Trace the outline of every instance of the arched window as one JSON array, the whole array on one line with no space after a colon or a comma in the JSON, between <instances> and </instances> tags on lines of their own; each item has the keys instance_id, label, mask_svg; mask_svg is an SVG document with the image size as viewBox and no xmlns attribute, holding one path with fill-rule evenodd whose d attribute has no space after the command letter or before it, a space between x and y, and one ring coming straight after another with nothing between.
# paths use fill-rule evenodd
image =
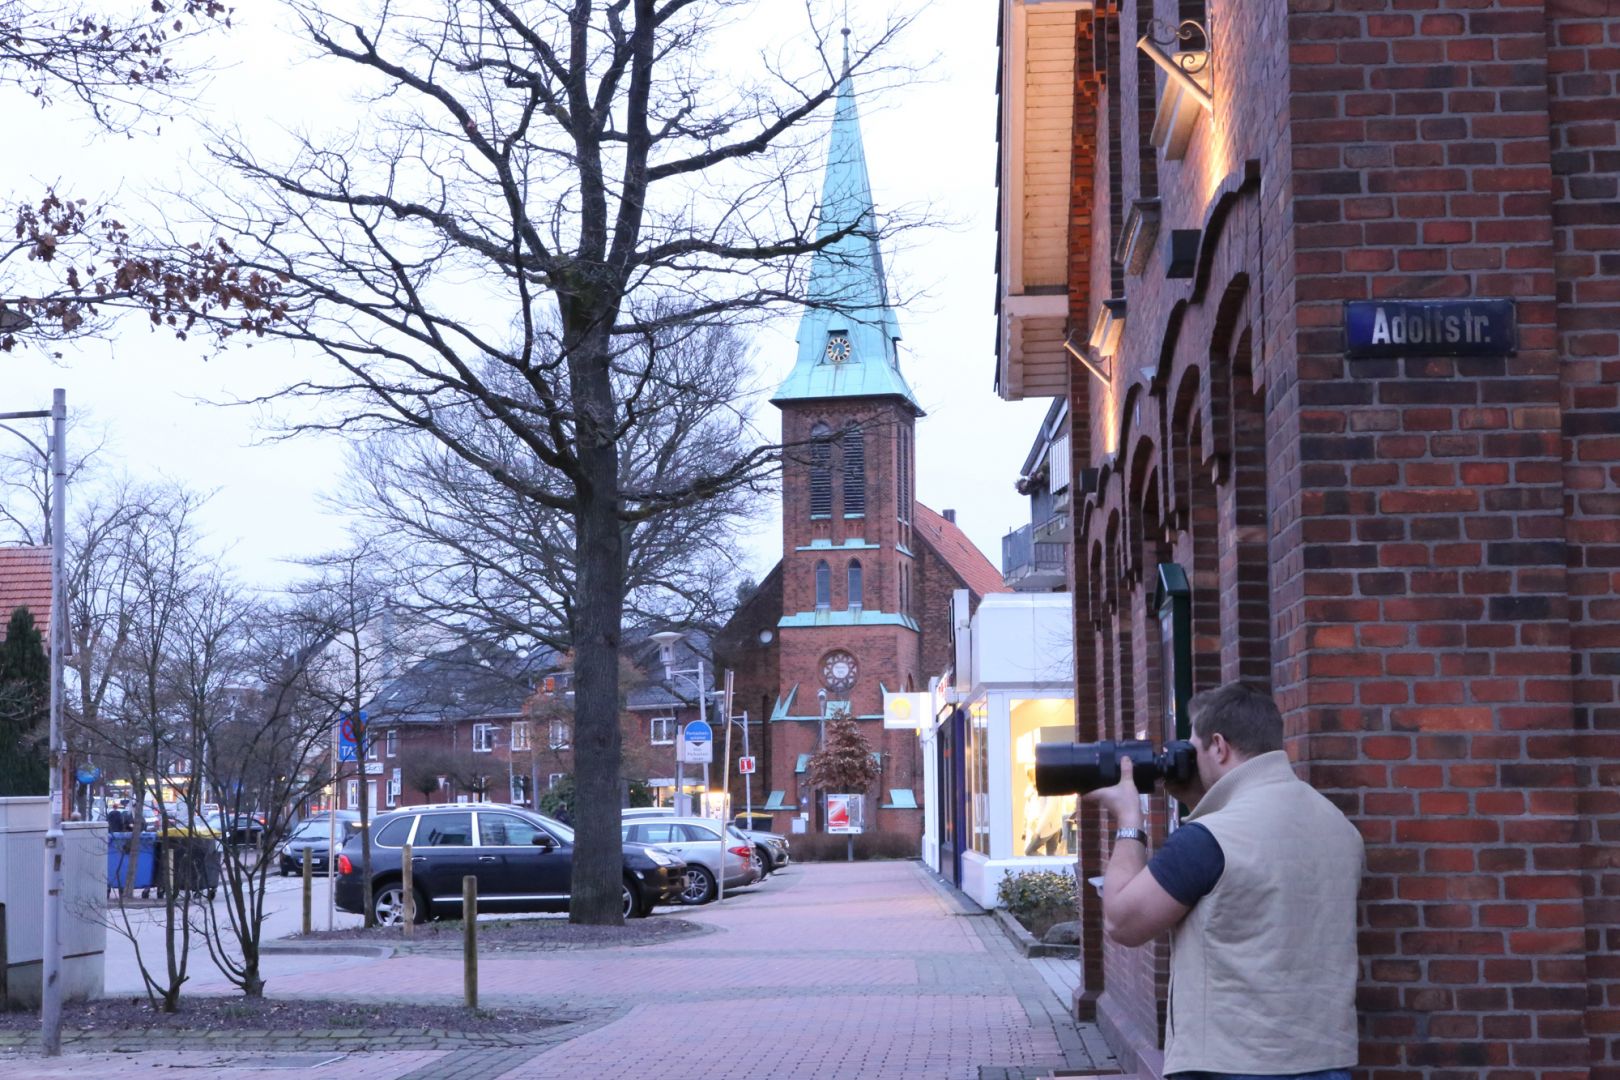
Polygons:
<instances>
[{"instance_id":1,"label":"arched window","mask_svg":"<svg viewBox=\"0 0 1620 1080\"><path fill-rule=\"evenodd\" d=\"M847 579L848 607L852 610L857 610L863 608L863 575L861 563L857 560L851 560L848 566Z\"/></svg>"},{"instance_id":2,"label":"arched window","mask_svg":"<svg viewBox=\"0 0 1620 1080\"><path fill-rule=\"evenodd\" d=\"M812 517L830 517L832 512L832 490L830 466L831 452L831 431L827 424L819 422L811 428L811 450L809 511Z\"/></svg>"},{"instance_id":3,"label":"arched window","mask_svg":"<svg viewBox=\"0 0 1620 1080\"><path fill-rule=\"evenodd\" d=\"M815 570L816 608L821 609L831 608L831 583L830 568L825 559L817 562Z\"/></svg>"},{"instance_id":4,"label":"arched window","mask_svg":"<svg viewBox=\"0 0 1620 1080\"><path fill-rule=\"evenodd\" d=\"M858 429L852 428L845 431L842 441L843 472L842 495L843 513L845 517L864 516L866 508L865 489L866 480L863 433Z\"/></svg>"}]
</instances>

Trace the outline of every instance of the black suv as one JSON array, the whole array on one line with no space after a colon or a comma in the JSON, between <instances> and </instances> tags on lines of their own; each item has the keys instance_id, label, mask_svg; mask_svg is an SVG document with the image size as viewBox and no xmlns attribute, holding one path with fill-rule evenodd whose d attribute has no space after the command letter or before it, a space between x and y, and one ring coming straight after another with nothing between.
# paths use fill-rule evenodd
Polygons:
<instances>
[{"instance_id":1,"label":"black suv","mask_svg":"<svg viewBox=\"0 0 1620 1080\"><path fill-rule=\"evenodd\" d=\"M372 873L377 921L391 925L403 919L402 848L411 843L416 917L419 922L438 914L460 914L463 876L477 877L479 912L494 913L567 911L570 899L574 833L567 825L520 808L493 804L462 804L398 810L372 822ZM655 904L677 904L685 882L686 863L667 852L641 844L624 843L623 909L627 918L647 915ZM360 838L356 835L340 850L335 906L351 914L363 912Z\"/></svg>"}]
</instances>

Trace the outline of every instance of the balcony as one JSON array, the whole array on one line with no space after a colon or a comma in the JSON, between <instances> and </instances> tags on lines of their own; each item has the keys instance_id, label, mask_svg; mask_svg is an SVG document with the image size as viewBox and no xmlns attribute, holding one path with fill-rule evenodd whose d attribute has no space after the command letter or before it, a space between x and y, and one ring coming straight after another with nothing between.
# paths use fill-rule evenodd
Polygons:
<instances>
[{"instance_id":1,"label":"balcony","mask_svg":"<svg viewBox=\"0 0 1620 1080\"><path fill-rule=\"evenodd\" d=\"M1007 534L1003 539L1002 554L1003 579L1007 585L1017 591L1038 592L1063 588L1067 583L1067 542L1036 539L1050 523L1042 522L1024 526Z\"/></svg>"}]
</instances>

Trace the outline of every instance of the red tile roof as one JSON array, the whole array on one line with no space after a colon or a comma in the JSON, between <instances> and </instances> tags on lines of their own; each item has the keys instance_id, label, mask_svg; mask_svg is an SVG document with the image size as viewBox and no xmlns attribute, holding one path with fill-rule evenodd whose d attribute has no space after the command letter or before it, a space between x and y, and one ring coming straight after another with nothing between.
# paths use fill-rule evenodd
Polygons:
<instances>
[{"instance_id":1,"label":"red tile roof","mask_svg":"<svg viewBox=\"0 0 1620 1080\"><path fill-rule=\"evenodd\" d=\"M975 596L981 597L988 594L1010 592L1000 573L991 562L956 525L920 503L915 503L914 526L917 533L940 557Z\"/></svg>"},{"instance_id":2,"label":"red tile roof","mask_svg":"<svg viewBox=\"0 0 1620 1080\"><path fill-rule=\"evenodd\" d=\"M37 626L48 642L48 628L51 609L51 550L44 547L0 547L0 641L4 638L11 614L17 607L27 607L33 615Z\"/></svg>"}]
</instances>

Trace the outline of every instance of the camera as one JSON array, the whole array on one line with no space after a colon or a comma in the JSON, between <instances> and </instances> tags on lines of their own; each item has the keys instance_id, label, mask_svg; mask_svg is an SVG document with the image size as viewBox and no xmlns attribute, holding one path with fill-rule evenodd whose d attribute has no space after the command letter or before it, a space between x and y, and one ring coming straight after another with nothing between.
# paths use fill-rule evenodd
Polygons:
<instances>
[{"instance_id":1,"label":"camera","mask_svg":"<svg viewBox=\"0 0 1620 1080\"><path fill-rule=\"evenodd\" d=\"M1044 796L1087 793L1118 784L1120 777L1120 758L1132 760L1134 782L1140 793L1149 794L1159 780L1182 784L1196 777L1196 748L1192 742L1181 740L1169 742L1156 753L1151 742L1144 740L1106 740L1093 743L1043 743L1036 746L1035 783L1037 794Z\"/></svg>"}]
</instances>

